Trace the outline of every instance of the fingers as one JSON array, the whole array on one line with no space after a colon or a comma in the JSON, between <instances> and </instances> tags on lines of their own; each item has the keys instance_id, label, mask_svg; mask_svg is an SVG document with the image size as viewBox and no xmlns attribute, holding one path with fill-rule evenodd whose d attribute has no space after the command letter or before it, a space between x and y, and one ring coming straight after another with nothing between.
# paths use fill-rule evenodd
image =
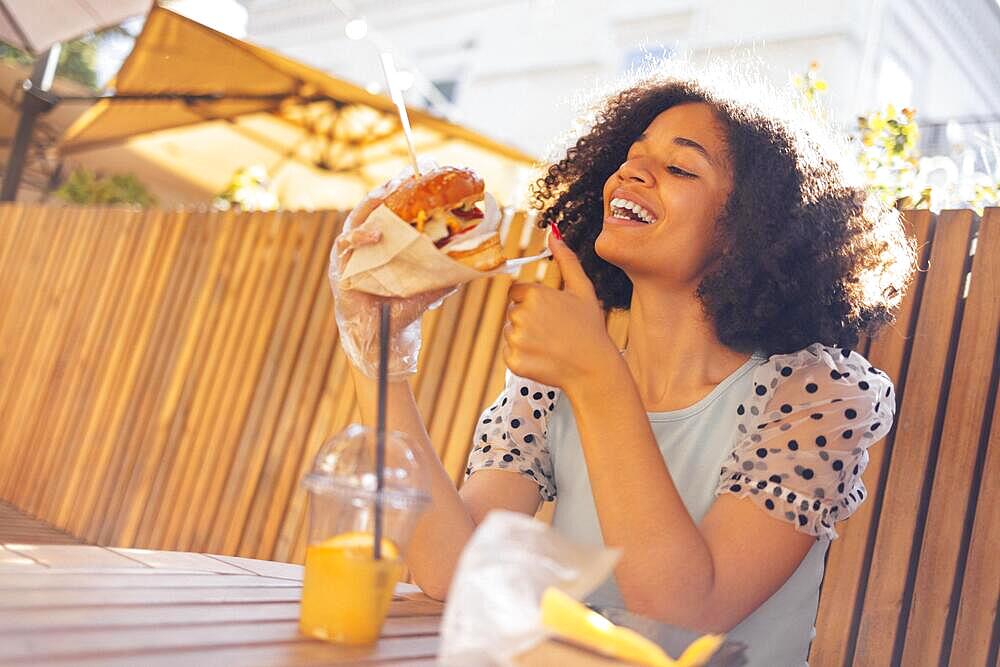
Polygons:
<instances>
[{"instance_id":1,"label":"fingers","mask_svg":"<svg viewBox=\"0 0 1000 667\"><path fill-rule=\"evenodd\" d=\"M338 251L341 252L359 247L376 243L380 240L382 236L380 231L376 230L362 229L355 229L344 233L339 236L336 241Z\"/></svg>"},{"instance_id":2,"label":"fingers","mask_svg":"<svg viewBox=\"0 0 1000 667\"><path fill-rule=\"evenodd\" d=\"M548 240L548 245L559 268L563 278L566 290L583 297L596 300L596 295L592 284L574 252L562 241L557 239L554 235L549 235Z\"/></svg>"},{"instance_id":3,"label":"fingers","mask_svg":"<svg viewBox=\"0 0 1000 667\"><path fill-rule=\"evenodd\" d=\"M509 288L509 298L512 303L523 303L530 293L542 287L540 284L528 283L516 283Z\"/></svg>"},{"instance_id":4,"label":"fingers","mask_svg":"<svg viewBox=\"0 0 1000 667\"><path fill-rule=\"evenodd\" d=\"M361 226L366 220L371 213L383 203L388 193L382 194L377 194L374 190L360 202L348 215L344 223L342 232L345 233L353 230Z\"/></svg>"},{"instance_id":5,"label":"fingers","mask_svg":"<svg viewBox=\"0 0 1000 667\"><path fill-rule=\"evenodd\" d=\"M445 299L452 294L457 292L457 288L452 287L450 288L444 288L440 290L434 290L421 295L421 304L428 310L433 310L441 306Z\"/></svg>"},{"instance_id":6,"label":"fingers","mask_svg":"<svg viewBox=\"0 0 1000 667\"><path fill-rule=\"evenodd\" d=\"M338 274L342 273L343 269L354 249L362 246L374 244L381 240L382 236L381 232L377 230L358 229L354 229L343 232L335 241L336 270Z\"/></svg>"}]
</instances>

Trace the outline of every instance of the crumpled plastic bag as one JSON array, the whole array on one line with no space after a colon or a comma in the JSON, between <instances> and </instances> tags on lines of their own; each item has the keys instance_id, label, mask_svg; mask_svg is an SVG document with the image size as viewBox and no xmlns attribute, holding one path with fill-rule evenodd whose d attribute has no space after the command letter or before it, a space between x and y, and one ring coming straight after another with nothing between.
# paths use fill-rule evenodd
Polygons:
<instances>
[{"instance_id":1,"label":"crumpled plastic bag","mask_svg":"<svg viewBox=\"0 0 1000 667\"><path fill-rule=\"evenodd\" d=\"M621 555L620 549L580 545L566 539L546 524L519 513L494 509L480 524L461 555L452 581L442 622L439 664L451 667L510 667L515 665L514 657L547 637L541 622L540 601L546 588L553 585L579 601L597 588L611 573Z\"/></svg>"}]
</instances>

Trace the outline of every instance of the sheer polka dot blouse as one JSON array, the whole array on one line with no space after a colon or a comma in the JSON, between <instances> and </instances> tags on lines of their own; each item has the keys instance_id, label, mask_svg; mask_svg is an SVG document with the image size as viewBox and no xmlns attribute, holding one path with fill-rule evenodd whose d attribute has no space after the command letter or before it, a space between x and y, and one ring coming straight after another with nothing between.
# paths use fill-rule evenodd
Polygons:
<instances>
[{"instance_id":1,"label":"sheer polka dot blouse","mask_svg":"<svg viewBox=\"0 0 1000 667\"><path fill-rule=\"evenodd\" d=\"M747 497L768 514L818 538L835 539L834 523L851 515L868 494L860 477L868 463L867 449L887 434L891 427L895 408L894 386L886 374L872 367L861 354L816 343L795 353L772 356L753 370L752 391L738 405L734 419L733 448L722 464L715 493ZM480 469L499 469L519 473L537 482L542 499L555 500L556 490L547 441L547 421L559 394L557 389L508 373L505 390L480 418L465 477Z\"/></svg>"},{"instance_id":2,"label":"sheer polka dot blouse","mask_svg":"<svg viewBox=\"0 0 1000 667\"><path fill-rule=\"evenodd\" d=\"M474 437L473 449L470 453L466 476L479 469L497 469L518 472L535 481L544 500L554 500L556 492L551 461L546 441L548 415L553 410L559 391L555 388L517 376L508 370L504 390L493 405L486 409L481 416Z\"/></svg>"},{"instance_id":3,"label":"sheer polka dot blouse","mask_svg":"<svg viewBox=\"0 0 1000 667\"><path fill-rule=\"evenodd\" d=\"M868 463L867 449L889 432L895 409L894 387L886 374L870 366L866 359L856 352L814 344L794 354L773 356L754 371L753 392L737 409L737 441L731 456L723 465L716 494L729 493L748 498L771 515L794 524L798 530L819 537L836 538L834 523L851 515L867 495L861 476Z\"/></svg>"}]
</instances>

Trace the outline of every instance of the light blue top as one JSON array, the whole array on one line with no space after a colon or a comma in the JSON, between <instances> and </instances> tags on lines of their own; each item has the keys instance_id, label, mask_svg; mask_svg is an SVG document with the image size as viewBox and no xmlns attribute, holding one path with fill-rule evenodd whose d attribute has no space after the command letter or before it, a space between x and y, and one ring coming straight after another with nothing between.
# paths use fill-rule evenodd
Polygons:
<instances>
[{"instance_id":1,"label":"light blue top","mask_svg":"<svg viewBox=\"0 0 1000 667\"><path fill-rule=\"evenodd\" d=\"M849 517L867 494L860 477L868 461L867 448L884 436L891 427L896 400L891 380L857 353L816 344L798 352L770 357L756 353L698 402L683 409L647 413L655 437L680 496L695 522L700 522L719 493L731 493L751 499L764 512L818 538L798 568L778 591L727 634L729 638L746 643L751 666L804 665L812 639L827 546L836 535L834 523ZM552 526L580 544L604 544L586 466L571 406L555 389L508 373L506 389L481 418L467 473L482 469L505 469L534 478L544 499L558 498ZM626 607L613 576L585 600L596 606Z\"/></svg>"}]
</instances>

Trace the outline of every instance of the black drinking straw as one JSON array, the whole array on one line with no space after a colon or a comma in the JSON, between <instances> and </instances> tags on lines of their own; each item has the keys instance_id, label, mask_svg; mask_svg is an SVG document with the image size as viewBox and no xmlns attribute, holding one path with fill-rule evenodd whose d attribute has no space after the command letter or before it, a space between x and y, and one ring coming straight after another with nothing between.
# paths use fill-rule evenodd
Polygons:
<instances>
[{"instance_id":1,"label":"black drinking straw","mask_svg":"<svg viewBox=\"0 0 1000 667\"><path fill-rule=\"evenodd\" d=\"M388 345L391 315L389 303L381 303L380 310L379 358L376 428L376 486L374 528L374 560L381 560L381 541L383 517L383 499L386 423L387 385L388 357Z\"/></svg>"}]
</instances>

